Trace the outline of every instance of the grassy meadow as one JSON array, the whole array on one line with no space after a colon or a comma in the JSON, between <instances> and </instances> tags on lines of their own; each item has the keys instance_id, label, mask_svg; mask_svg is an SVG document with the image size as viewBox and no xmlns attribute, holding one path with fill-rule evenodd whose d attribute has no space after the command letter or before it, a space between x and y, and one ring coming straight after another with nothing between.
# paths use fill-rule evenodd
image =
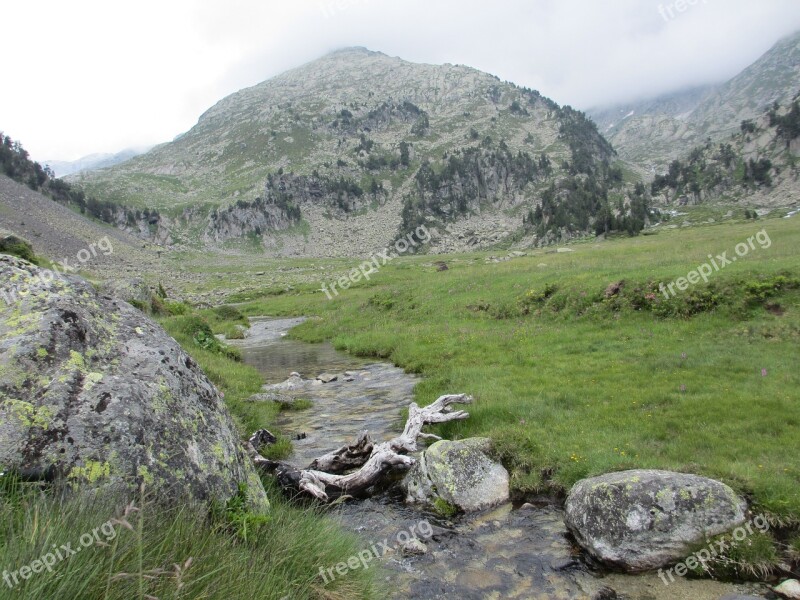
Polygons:
<instances>
[{"instance_id":1,"label":"grassy meadow","mask_svg":"<svg viewBox=\"0 0 800 600\"><path fill-rule=\"evenodd\" d=\"M800 220L769 219L661 231L656 235L574 244L566 254L544 249L507 262L485 263L486 254L440 257L450 268L439 273L431 256L398 258L330 301L318 289L361 261L335 261L323 274L325 278L276 295L274 289L248 293L240 310L249 315L307 315L316 317L291 332L293 337L310 342L331 340L339 350L390 361L425 377L415 392L417 402L429 403L442 393L468 392L477 398L468 420L442 426L440 433L453 439L483 434L494 439L497 451L512 473L513 489L521 496L540 493L562 494L579 478L628 468L659 468L698 473L723 480L748 497L755 506L787 521L800 521L800 372L797 367L800 356ZM757 243L741 258L669 300L657 289L724 252L735 257L735 246L763 230L764 247ZM606 288L623 281L618 294Z\"/></svg>"}]
</instances>

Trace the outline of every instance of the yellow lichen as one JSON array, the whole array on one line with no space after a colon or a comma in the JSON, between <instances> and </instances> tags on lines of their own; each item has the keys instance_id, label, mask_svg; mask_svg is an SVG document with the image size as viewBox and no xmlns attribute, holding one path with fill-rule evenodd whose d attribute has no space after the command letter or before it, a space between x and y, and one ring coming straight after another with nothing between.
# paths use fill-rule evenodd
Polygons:
<instances>
[{"instance_id":1,"label":"yellow lichen","mask_svg":"<svg viewBox=\"0 0 800 600\"><path fill-rule=\"evenodd\" d=\"M25 427L39 427L46 430L52 422L54 416L52 410L45 406L37 408L31 403L24 401L11 398L3 401L9 408L12 415Z\"/></svg>"},{"instance_id":2,"label":"yellow lichen","mask_svg":"<svg viewBox=\"0 0 800 600\"><path fill-rule=\"evenodd\" d=\"M85 467L73 467L67 478L74 480L81 480L90 483L94 483L110 476L110 466L108 462L91 461L87 461Z\"/></svg>"},{"instance_id":3,"label":"yellow lichen","mask_svg":"<svg viewBox=\"0 0 800 600\"><path fill-rule=\"evenodd\" d=\"M154 477L149 471L147 467L142 465L137 468L137 475L142 478L142 480L145 484L149 486L154 483Z\"/></svg>"}]
</instances>

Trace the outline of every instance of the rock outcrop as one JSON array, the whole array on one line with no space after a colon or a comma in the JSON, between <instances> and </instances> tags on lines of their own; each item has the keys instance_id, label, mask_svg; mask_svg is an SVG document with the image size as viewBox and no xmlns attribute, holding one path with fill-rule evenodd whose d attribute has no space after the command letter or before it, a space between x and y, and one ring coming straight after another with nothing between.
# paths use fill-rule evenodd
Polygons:
<instances>
[{"instance_id":1,"label":"rock outcrop","mask_svg":"<svg viewBox=\"0 0 800 600\"><path fill-rule=\"evenodd\" d=\"M509 499L509 476L504 467L487 456L492 442L487 438L471 438L458 441L441 440L435 443L426 450L404 480L408 501L425 503L435 506L450 506L466 512L477 511L502 503Z\"/></svg>"},{"instance_id":2,"label":"rock outcrop","mask_svg":"<svg viewBox=\"0 0 800 600\"><path fill-rule=\"evenodd\" d=\"M728 486L717 481L693 475L652 470L635 470L609 474L580 481L572 488L566 502L566 524L581 546L595 557L608 565L634 572L656 569L683 559L708 538L727 532L742 524L745 519L746 503Z\"/></svg>"},{"instance_id":3,"label":"rock outcrop","mask_svg":"<svg viewBox=\"0 0 800 600\"><path fill-rule=\"evenodd\" d=\"M97 293L90 284L76 277L56 277L54 273L9 256L0 256L0 289L12 302L0 304L0 470L12 470L27 478L64 481L74 485L117 491L136 489L142 483L159 498L227 501L245 485L252 505L261 511L269 507L265 492L255 470L241 448L234 425L218 391L190 356L161 328L129 304Z\"/></svg>"}]
</instances>

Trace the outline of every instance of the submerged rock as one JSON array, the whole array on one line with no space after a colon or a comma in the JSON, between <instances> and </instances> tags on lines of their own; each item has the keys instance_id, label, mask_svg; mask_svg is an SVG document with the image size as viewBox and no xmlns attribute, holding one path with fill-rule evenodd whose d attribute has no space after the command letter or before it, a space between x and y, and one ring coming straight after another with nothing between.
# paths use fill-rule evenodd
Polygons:
<instances>
[{"instance_id":1,"label":"submerged rock","mask_svg":"<svg viewBox=\"0 0 800 600\"><path fill-rule=\"evenodd\" d=\"M408 501L426 503L438 508L453 507L467 512L481 510L509 500L509 475L504 467L487 456L492 442L486 438L471 438L459 441L439 441L425 450L404 481Z\"/></svg>"},{"instance_id":2,"label":"submerged rock","mask_svg":"<svg viewBox=\"0 0 800 600\"><path fill-rule=\"evenodd\" d=\"M89 283L76 277L59 278L24 261L2 255L0 259L0 291L17 294L15 303L0 303L0 470L16 471L28 478L66 481L73 484L112 491L133 491L141 484L161 499L229 500L245 485L254 508L265 510L269 503L256 471L242 450L234 425L219 393L192 358L160 327L130 305L98 294Z\"/></svg>"},{"instance_id":3,"label":"submerged rock","mask_svg":"<svg viewBox=\"0 0 800 600\"><path fill-rule=\"evenodd\" d=\"M408 556L421 555L427 554L428 550L427 546L416 537L412 537L411 539L402 544L401 550L403 554Z\"/></svg>"},{"instance_id":4,"label":"submerged rock","mask_svg":"<svg viewBox=\"0 0 800 600\"><path fill-rule=\"evenodd\" d=\"M249 402L270 402L288 405L294 404L296 397L280 392L262 392L251 396L246 400Z\"/></svg>"},{"instance_id":5,"label":"submerged rock","mask_svg":"<svg viewBox=\"0 0 800 600\"><path fill-rule=\"evenodd\" d=\"M305 388L307 383L298 373L292 372L287 380L281 383L275 384L270 384L262 386L262 390L266 392L285 391L291 391Z\"/></svg>"},{"instance_id":6,"label":"submerged rock","mask_svg":"<svg viewBox=\"0 0 800 600\"><path fill-rule=\"evenodd\" d=\"M727 532L742 524L745 519L746 503L728 486L717 481L693 475L651 470L637 470L609 474L580 481L572 488L566 502L566 524L582 547L604 563L633 572L655 569L683 559L708 538Z\"/></svg>"}]
</instances>

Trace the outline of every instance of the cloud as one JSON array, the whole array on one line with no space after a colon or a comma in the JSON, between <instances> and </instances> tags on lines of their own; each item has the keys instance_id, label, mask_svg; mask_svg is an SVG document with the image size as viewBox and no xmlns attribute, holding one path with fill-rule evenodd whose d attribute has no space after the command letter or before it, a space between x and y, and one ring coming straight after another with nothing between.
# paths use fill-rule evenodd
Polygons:
<instances>
[{"instance_id":1,"label":"cloud","mask_svg":"<svg viewBox=\"0 0 800 600\"><path fill-rule=\"evenodd\" d=\"M686 0L679 12L677 0L617 0L611 4L587 0L460 0L300 0L296 1L186 0L121 2L43 0L36 4L39 14L32 16L30 7L15 2L3 8L5 48L16 50L4 64L4 93L0 99L0 128L20 139L37 159L73 159L92 152L113 152L125 147L163 142L190 128L203 112L224 96L341 47L358 45L416 62L466 64L540 91L559 102L582 108L634 99L727 79L758 58L779 38L800 29L800 7L795 0Z\"/></svg>"}]
</instances>

